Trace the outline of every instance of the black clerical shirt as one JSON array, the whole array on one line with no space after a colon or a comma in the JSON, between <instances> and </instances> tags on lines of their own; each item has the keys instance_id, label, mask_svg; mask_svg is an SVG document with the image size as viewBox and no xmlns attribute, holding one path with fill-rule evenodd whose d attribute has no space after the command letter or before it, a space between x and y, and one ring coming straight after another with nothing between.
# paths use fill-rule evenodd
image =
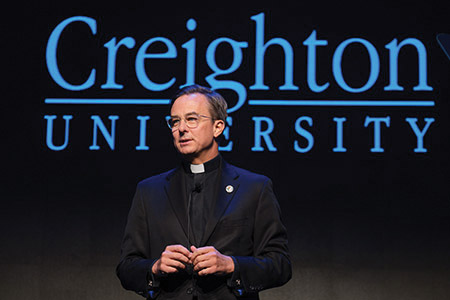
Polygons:
<instances>
[{"instance_id":1,"label":"black clerical shirt","mask_svg":"<svg viewBox=\"0 0 450 300\"><path fill-rule=\"evenodd\" d=\"M221 177L222 158L219 154L215 158L201 165L194 165L187 162L183 162L183 177L184 185L186 188L186 196L188 212L189 244L198 247L202 247L205 242L203 239L204 230L207 222L214 210L214 208L218 195Z\"/></svg>"}]
</instances>

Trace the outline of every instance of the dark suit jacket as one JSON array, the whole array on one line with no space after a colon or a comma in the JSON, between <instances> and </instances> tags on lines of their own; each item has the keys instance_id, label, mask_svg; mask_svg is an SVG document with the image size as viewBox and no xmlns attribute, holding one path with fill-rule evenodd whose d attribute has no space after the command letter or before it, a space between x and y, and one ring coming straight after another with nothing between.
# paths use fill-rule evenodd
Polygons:
<instances>
[{"instance_id":1,"label":"dark suit jacket","mask_svg":"<svg viewBox=\"0 0 450 300\"><path fill-rule=\"evenodd\" d=\"M207 276L198 276L190 274L185 270L159 278L154 278L150 270L152 265L160 256L167 245L181 244L187 247L187 205L181 196L184 192L182 188L181 167L141 181L138 185L129 214L122 245L120 262L116 270L123 287L146 297L150 294L152 298L165 299L191 299L195 293L199 299L258 299L258 291L282 285L291 278L291 265L288 252L286 230L281 220L279 206L272 189L272 184L269 178L230 165L223 161L220 191L212 215L207 223L202 243L198 246L213 246L223 254L231 256L235 263L235 270L232 275L224 276L211 275ZM232 192L225 190L228 185L233 187Z\"/></svg>"}]
</instances>

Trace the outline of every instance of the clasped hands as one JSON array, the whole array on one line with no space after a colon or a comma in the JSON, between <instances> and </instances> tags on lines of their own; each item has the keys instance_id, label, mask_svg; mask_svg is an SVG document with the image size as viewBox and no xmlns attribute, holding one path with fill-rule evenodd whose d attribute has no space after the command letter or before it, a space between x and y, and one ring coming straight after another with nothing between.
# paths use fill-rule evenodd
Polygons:
<instances>
[{"instance_id":1,"label":"clasped hands","mask_svg":"<svg viewBox=\"0 0 450 300\"><path fill-rule=\"evenodd\" d=\"M194 272L197 272L199 276L209 275L213 274L222 275L232 273L234 270L234 263L231 257L222 254L212 246L209 246L197 248L195 246L191 246L189 251L186 247L179 245L168 245L165 249L158 260L152 265L152 271L154 274L175 273L180 270L185 269L187 264L192 264Z\"/></svg>"}]
</instances>

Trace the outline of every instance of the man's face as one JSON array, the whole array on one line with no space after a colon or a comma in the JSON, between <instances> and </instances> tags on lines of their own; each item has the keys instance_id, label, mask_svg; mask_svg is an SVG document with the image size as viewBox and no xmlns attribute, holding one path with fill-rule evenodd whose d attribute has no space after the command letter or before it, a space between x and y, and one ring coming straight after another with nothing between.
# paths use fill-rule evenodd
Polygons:
<instances>
[{"instance_id":1,"label":"man's face","mask_svg":"<svg viewBox=\"0 0 450 300\"><path fill-rule=\"evenodd\" d=\"M212 120L207 98L201 94L188 94L177 98L174 103L171 110L171 117L180 119L179 126L172 131L174 145L180 153L193 163L196 164L203 163L215 157L218 153L218 146L215 140L222 132L224 128L224 122L220 120ZM199 122L197 128L190 128L186 125L185 120L194 115L200 115L209 117L210 118L199 117Z\"/></svg>"}]
</instances>

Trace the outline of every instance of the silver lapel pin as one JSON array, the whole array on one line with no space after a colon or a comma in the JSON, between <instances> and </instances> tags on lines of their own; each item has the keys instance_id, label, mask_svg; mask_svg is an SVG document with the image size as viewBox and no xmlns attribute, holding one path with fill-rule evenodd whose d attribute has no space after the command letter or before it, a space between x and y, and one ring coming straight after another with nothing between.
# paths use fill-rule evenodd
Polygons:
<instances>
[{"instance_id":1,"label":"silver lapel pin","mask_svg":"<svg viewBox=\"0 0 450 300\"><path fill-rule=\"evenodd\" d=\"M235 188L231 185L227 185L225 189L227 193L232 193L234 189Z\"/></svg>"}]
</instances>

